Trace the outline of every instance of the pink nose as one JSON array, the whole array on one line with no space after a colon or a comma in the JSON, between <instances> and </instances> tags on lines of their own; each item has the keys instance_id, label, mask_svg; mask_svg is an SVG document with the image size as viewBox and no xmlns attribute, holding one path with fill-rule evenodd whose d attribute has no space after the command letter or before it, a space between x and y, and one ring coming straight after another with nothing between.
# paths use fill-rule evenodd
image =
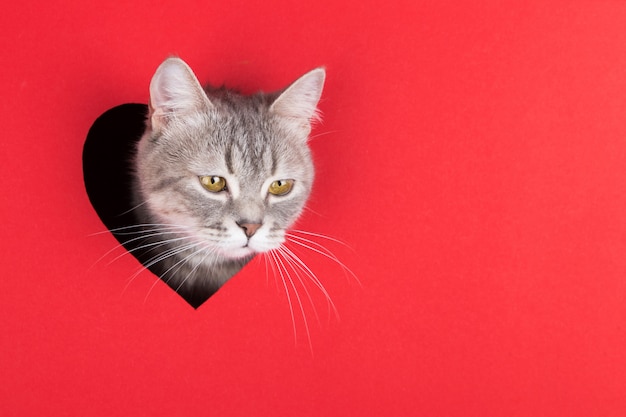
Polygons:
<instances>
[{"instance_id":1,"label":"pink nose","mask_svg":"<svg viewBox=\"0 0 626 417\"><path fill-rule=\"evenodd\" d=\"M243 229L245 233L248 238L252 237L256 232L262 225L261 223L237 223L239 227Z\"/></svg>"}]
</instances>

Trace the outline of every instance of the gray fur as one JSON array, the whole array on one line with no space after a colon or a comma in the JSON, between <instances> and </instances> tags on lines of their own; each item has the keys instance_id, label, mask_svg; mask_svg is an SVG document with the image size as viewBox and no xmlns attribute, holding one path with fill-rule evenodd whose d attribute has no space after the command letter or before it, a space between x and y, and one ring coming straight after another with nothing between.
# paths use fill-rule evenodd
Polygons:
<instances>
[{"instance_id":1,"label":"gray fur","mask_svg":"<svg viewBox=\"0 0 626 417\"><path fill-rule=\"evenodd\" d=\"M188 66L179 58L170 58L162 63L152 79L150 110L146 130L138 145L135 162L136 178L134 190L137 220L145 226L146 265L188 300L198 298L204 301L257 254L277 249L285 240L285 233L301 213L311 190L314 177L314 169L307 141L312 121L317 117L316 106L320 96L325 74L320 68L306 74L281 93L244 96L227 89L202 88ZM198 179L202 176L219 176L226 179L227 191L213 193L205 189ZM294 179L293 191L283 196L270 195L267 191L272 181ZM262 225L250 239L238 224L253 223Z\"/></svg>"}]
</instances>

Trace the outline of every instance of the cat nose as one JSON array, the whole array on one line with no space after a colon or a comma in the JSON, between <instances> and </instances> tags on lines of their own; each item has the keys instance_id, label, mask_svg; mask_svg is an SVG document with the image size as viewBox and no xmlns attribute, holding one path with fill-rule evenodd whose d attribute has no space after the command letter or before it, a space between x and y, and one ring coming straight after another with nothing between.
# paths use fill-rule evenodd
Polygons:
<instances>
[{"instance_id":1,"label":"cat nose","mask_svg":"<svg viewBox=\"0 0 626 417\"><path fill-rule=\"evenodd\" d=\"M261 223L241 223L237 222L237 224L240 228L244 230L245 233L248 238L251 238L262 225Z\"/></svg>"}]
</instances>

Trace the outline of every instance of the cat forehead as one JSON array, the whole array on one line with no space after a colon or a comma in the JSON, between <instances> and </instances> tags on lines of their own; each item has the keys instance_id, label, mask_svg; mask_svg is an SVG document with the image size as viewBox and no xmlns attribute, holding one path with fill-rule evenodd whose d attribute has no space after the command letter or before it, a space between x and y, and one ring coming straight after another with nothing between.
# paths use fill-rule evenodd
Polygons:
<instances>
[{"instance_id":1,"label":"cat forehead","mask_svg":"<svg viewBox=\"0 0 626 417\"><path fill-rule=\"evenodd\" d=\"M250 126L241 121L231 120L217 120L207 120L203 127L187 133L187 140L183 143L178 144L182 151L195 150L191 153L192 159L199 159L202 163L213 164L224 162L225 166L232 172L242 171L249 167L255 166L259 168L274 170L280 165L296 163L308 154L308 147L306 143L292 139L279 128L273 128L273 123L269 122L259 126Z\"/></svg>"},{"instance_id":2,"label":"cat forehead","mask_svg":"<svg viewBox=\"0 0 626 417\"><path fill-rule=\"evenodd\" d=\"M223 156L224 163L229 173L237 175L243 175L253 177L260 177L268 175L276 170L277 160L277 152L264 141L256 140L253 139L247 143L242 143L235 141L229 146L226 149Z\"/></svg>"},{"instance_id":3,"label":"cat forehead","mask_svg":"<svg viewBox=\"0 0 626 417\"><path fill-rule=\"evenodd\" d=\"M244 146L234 142L216 147L208 146L204 152L197 153L188 159L190 169L199 175L217 175L222 176L229 175L234 176L248 183L261 183L270 177L283 178L298 178L306 175L307 169L310 163L307 158L307 154L286 146L272 146L268 144L257 143L256 146Z\"/></svg>"}]
</instances>

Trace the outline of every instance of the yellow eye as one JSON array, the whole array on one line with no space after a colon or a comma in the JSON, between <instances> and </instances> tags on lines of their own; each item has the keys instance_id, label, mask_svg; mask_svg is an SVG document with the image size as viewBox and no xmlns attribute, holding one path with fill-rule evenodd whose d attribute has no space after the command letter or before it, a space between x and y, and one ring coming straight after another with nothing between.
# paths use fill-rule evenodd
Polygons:
<instances>
[{"instance_id":1,"label":"yellow eye","mask_svg":"<svg viewBox=\"0 0 626 417\"><path fill-rule=\"evenodd\" d=\"M204 188L211 192L216 192L214 193L220 192L226 189L226 181L223 177L215 176L201 176L200 181Z\"/></svg>"},{"instance_id":2,"label":"yellow eye","mask_svg":"<svg viewBox=\"0 0 626 417\"><path fill-rule=\"evenodd\" d=\"M283 196L289 193L293 189L294 180L290 179L285 180L278 180L271 183L268 190L270 194L278 196Z\"/></svg>"}]
</instances>

